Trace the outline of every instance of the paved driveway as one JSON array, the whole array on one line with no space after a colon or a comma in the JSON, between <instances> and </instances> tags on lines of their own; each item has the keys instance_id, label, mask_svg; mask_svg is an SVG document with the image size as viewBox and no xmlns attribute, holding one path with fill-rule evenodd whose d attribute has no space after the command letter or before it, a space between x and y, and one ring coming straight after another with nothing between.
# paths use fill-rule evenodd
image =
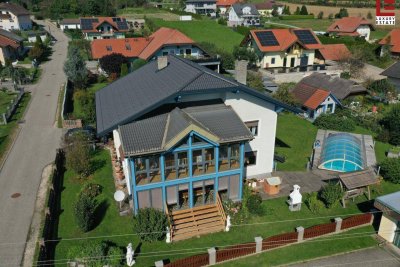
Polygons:
<instances>
[{"instance_id":1,"label":"paved driveway","mask_svg":"<svg viewBox=\"0 0 400 267\"><path fill-rule=\"evenodd\" d=\"M381 248L373 248L336 256L330 257L323 259L312 261L302 264L289 265L295 267L329 267L340 266L363 267L400 267L400 259L396 259L393 255Z\"/></svg>"},{"instance_id":2,"label":"paved driveway","mask_svg":"<svg viewBox=\"0 0 400 267\"><path fill-rule=\"evenodd\" d=\"M61 84L66 80L63 71L63 63L66 57L68 40L55 26L50 25L51 32L58 41L53 48L54 52L51 60L43 65L43 72L42 79L35 85L27 88L32 94L32 100L25 117L25 122L21 126L21 130L0 174L0 266L20 266L31 222L36 197L41 178L42 169L48 164L54 160L56 148L60 145L61 130L54 127L58 95ZM20 193L21 197L11 198L12 193Z\"/></svg>"}]
</instances>

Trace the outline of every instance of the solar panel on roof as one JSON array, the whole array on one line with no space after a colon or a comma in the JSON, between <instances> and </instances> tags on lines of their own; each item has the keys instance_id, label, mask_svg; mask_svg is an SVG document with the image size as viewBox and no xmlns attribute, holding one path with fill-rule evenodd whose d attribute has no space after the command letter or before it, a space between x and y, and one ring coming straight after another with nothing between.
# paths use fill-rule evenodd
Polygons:
<instances>
[{"instance_id":1,"label":"solar panel on roof","mask_svg":"<svg viewBox=\"0 0 400 267\"><path fill-rule=\"evenodd\" d=\"M116 23L119 30L124 30L128 29L128 25L127 25L126 21L117 21Z\"/></svg>"},{"instance_id":2,"label":"solar panel on roof","mask_svg":"<svg viewBox=\"0 0 400 267\"><path fill-rule=\"evenodd\" d=\"M314 36L310 31L311 30L294 30L295 34L300 41L301 42L304 44L318 44L318 42Z\"/></svg>"},{"instance_id":3,"label":"solar panel on roof","mask_svg":"<svg viewBox=\"0 0 400 267\"><path fill-rule=\"evenodd\" d=\"M261 32L257 32L255 33L262 46L278 46L279 44L276 38L273 33L274 32L268 31L265 31Z\"/></svg>"}]
</instances>

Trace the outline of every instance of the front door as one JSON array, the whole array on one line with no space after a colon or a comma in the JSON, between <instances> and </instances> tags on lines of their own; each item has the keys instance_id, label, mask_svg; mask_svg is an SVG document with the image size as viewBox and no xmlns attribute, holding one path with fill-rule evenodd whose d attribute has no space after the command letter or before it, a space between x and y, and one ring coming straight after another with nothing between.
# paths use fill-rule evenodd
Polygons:
<instances>
[{"instance_id":1,"label":"front door","mask_svg":"<svg viewBox=\"0 0 400 267\"><path fill-rule=\"evenodd\" d=\"M394 238L393 243L396 247L400 248L400 220L397 224L397 229L396 229Z\"/></svg>"},{"instance_id":2,"label":"front door","mask_svg":"<svg viewBox=\"0 0 400 267\"><path fill-rule=\"evenodd\" d=\"M291 58L290 67L295 67L295 61L296 59L295 58Z\"/></svg>"},{"instance_id":3,"label":"front door","mask_svg":"<svg viewBox=\"0 0 400 267\"><path fill-rule=\"evenodd\" d=\"M287 63L287 59L285 56L283 63L283 67L286 67Z\"/></svg>"}]
</instances>

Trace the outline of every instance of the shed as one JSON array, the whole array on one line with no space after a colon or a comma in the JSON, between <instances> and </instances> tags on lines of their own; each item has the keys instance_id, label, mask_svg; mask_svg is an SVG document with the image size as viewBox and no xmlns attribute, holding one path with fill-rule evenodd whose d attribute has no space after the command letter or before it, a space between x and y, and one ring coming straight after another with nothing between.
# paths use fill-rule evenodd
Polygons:
<instances>
[{"instance_id":1,"label":"shed","mask_svg":"<svg viewBox=\"0 0 400 267\"><path fill-rule=\"evenodd\" d=\"M375 172L372 168L368 168L368 169L360 171L343 173L339 174L338 179L339 177L339 182L342 188L345 192L342 201L344 208L345 206L345 200L350 198L354 198L364 193L366 188L368 192L368 199L371 199L369 186L375 184L379 182L378 178Z\"/></svg>"}]
</instances>

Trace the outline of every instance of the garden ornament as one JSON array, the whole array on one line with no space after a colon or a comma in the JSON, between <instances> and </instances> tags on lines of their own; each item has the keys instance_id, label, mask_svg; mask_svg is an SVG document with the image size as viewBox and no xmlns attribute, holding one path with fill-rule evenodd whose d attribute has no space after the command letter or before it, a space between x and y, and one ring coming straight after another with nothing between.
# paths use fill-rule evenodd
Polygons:
<instances>
[{"instance_id":1,"label":"garden ornament","mask_svg":"<svg viewBox=\"0 0 400 267\"><path fill-rule=\"evenodd\" d=\"M126 256L127 265L130 267L134 265L135 264L134 255L134 251L132 247L132 243L129 243L127 247L127 251Z\"/></svg>"}]
</instances>

